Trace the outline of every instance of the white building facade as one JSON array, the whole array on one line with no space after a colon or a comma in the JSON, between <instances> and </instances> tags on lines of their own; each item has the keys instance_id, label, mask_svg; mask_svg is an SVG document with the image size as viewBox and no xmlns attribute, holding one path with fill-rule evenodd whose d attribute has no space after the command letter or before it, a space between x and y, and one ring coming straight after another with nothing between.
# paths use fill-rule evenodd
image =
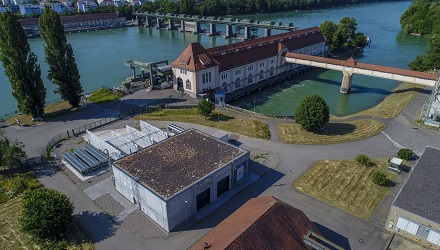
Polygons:
<instances>
[{"instance_id":1,"label":"white building facade","mask_svg":"<svg viewBox=\"0 0 440 250\"><path fill-rule=\"evenodd\" d=\"M304 66L287 63L283 54L286 52L292 52L310 55L321 56L325 56L328 50L326 42L318 27L303 29L305 30L294 31L272 36L250 40L233 44L206 49L199 43L191 43L172 64L173 70L175 89L182 91L193 97L195 97L218 90L222 90L228 95L232 96L244 92L253 91L253 89L261 87L260 85L271 81L281 74L294 73L304 68Z\"/></svg>"}]
</instances>

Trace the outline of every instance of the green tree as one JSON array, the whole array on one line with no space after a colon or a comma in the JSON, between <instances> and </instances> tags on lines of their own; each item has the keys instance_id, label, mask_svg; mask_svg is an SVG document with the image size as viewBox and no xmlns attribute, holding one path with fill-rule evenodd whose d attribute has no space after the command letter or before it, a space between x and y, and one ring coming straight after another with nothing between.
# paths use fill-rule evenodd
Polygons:
<instances>
[{"instance_id":1,"label":"green tree","mask_svg":"<svg viewBox=\"0 0 440 250\"><path fill-rule=\"evenodd\" d=\"M386 174L380 171L375 171L373 174L372 178L373 182L374 183L381 186L385 186L387 182L387 179Z\"/></svg>"},{"instance_id":2,"label":"green tree","mask_svg":"<svg viewBox=\"0 0 440 250\"><path fill-rule=\"evenodd\" d=\"M22 209L22 213L19 219L19 222L22 230L28 233L32 236L39 242L53 241L57 241L63 238L68 227L69 223L72 223L74 207L67 196L53 189L36 189L30 191L25 195Z\"/></svg>"},{"instance_id":3,"label":"green tree","mask_svg":"<svg viewBox=\"0 0 440 250\"><path fill-rule=\"evenodd\" d=\"M414 152L410 149L406 148L402 148L398 150L397 157L404 160L410 160L414 154Z\"/></svg>"},{"instance_id":4,"label":"green tree","mask_svg":"<svg viewBox=\"0 0 440 250\"><path fill-rule=\"evenodd\" d=\"M326 19L320 26L320 30L323 35L326 39L330 47L330 49L334 49L333 46L333 36L335 33L338 27L339 26L335 23L331 21L327 21Z\"/></svg>"},{"instance_id":5,"label":"green tree","mask_svg":"<svg viewBox=\"0 0 440 250\"><path fill-rule=\"evenodd\" d=\"M29 44L23 28L17 20L16 16L7 11L0 14L0 60L2 61L4 69L12 88L12 94L17 102L18 110L25 114L30 115L34 118L43 115L46 95L46 90L43 84L40 67L37 63L37 56L31 52Z\"/></svg>"},{"instance_id":6,"label":"green tree","mask_svg":"<svg viewBox=\"0 0 440 250\"><path fill-rule=\"evenodd\" d=\"M210 115L215 108L215 104L211 101L208 99L203 98L198 104L198 110L201 115L204 116L205 119L210 116Z\"/></svg>"},{"instance_id":7,"label":"green tree","mask_svg":"<svg viewBox=\"0 0 440 250\"><path fill-rule=\"evenodd\" d=\"M356 163L357 163L363 166L367 166L367 167L371 165L371 161L369 157L363 154L359 155L355 158Z\"/></svg>"},{"instance_id":8,"label":"green tree","mask_svg":"<svg viewBox=\"0 0 440 250\"><path fill-rule=\"evenodd\" d=\"M330 113L329 108L324 99L320 96L316 94L308 96L302 101L300 105L296 110L294 116L295 121L302 126L305 130L309 131L313 131L317 129L321 128L329 121Z\"/></svg>"},{"instance_id":9,"label":"green tree","mask_svg":"<svg viewBox=\"0 0 440 250\"><path fill-rule=\"evenodd\" d=\"M59 87L54 92L60 94L61 98L69 102L70 105L74 107L78 107L80 102L80 95L83 91L80 81L80 77L74 55L72 47L67 41L64 31L64 27L61 23L59 15L53 10L47 7L39 19L40 34L44 42L45 58L49 66L48 79Z\"/></svg>"},{"instance_id":10,"label":"green tree","mask_svg":"<svg viewBox=\"0 0 440 250\"><path fill-rule=\"evenodd\" d=\"M27 156L25 151L24 150L24 144L18 140L12 141L7 137L5 136L4 131L0 130L0 166L14 167L19 166L20 166Z\"/></svg>"}]
</instances>

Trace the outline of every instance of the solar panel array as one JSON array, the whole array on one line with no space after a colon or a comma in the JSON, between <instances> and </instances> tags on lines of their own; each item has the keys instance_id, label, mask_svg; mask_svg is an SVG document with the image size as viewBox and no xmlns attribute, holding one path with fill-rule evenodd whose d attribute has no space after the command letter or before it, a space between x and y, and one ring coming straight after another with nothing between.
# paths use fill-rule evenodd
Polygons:
<instances>
[{"instance_id":1,"label":"solar panel array","mask_svg":"<svg viewBox=\"0 0 440 250\"><path fill-rule=\"evenodd\" d=\"M90 154L94 157L99 161L102 163L103 162L107 162L108 160L108 156L104 153L93 146L89 144L84 147L84 149L85 151Z\"/></svg>"},{"instance_id":2,"label":"solar panel array","mask_svg":"<svg viewBox=\"0 0 440 250\"><path fill-rule=\"evenodd\" d=\"M103 166L107 165L107 161L108 159L107 155L102 152L91 145L87 145L83 150L83 148L79 148L72 152L68 152L64 154L64 159L81 174L86 175L92 171L97 169Z\"/></svg>"}]
</instances>

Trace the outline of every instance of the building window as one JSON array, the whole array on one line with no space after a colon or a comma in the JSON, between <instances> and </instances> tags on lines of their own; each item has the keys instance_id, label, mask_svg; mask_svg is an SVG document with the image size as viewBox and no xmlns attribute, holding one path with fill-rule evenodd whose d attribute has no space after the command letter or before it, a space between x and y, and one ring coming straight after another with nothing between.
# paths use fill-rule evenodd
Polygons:
<instances>
[{"instance_id":1,"label":"building window","mask_svg":"<svg viewBox=\"0 0 440 250\"><path fill-rule=\"evenodd\" d=\"M211 81L211 72L207 72L209 73L202 74L202 84L210 83Z\"/></svg>"},{"instance_id":2,"label":"building window","mask_svg":"<svg viewBox=\"0 0 440 250\"><path fill-rule=\"evenodd\" d=\"M241 81L239 77L235 80L235 89L241 88Z\"/></svg>"},{"instance_id":3,"label":"building window","mask_svg":"<svg viewBox=\"0 0 440 250\"><path fill-rule=\"evenodd\" d=\"M186 75L187 75L187 70L180 69L180 73Z\"/></svg>"},{"instance_id":4,"label":"building window","mask_svg":"<svg viewBox=\"0 0 440 250\"><path fill-rule=\"evenodd\" d=\"M227 82L223 82L222 85L222 89L223 91L227 91L228 88L226 87L228 86Z\"/></svg>"},{"instance_id":5,"label":"building window","mask_svg":"<svg viewBox=\"0 0 440 250\"><path fill-rule=\"evenodd\" d=\"M262 70L260 70L259 75L259 80L265 79L264 78L264 71Z\"/></svg>"},{"instance_id":6,"label":"building window","mask_svg":"<svg viewBox=\"0 0 440 250\"><path fill-rule=\"evenodd\" d=\"M261 68L264 67L264 62L263 62L259 64L260 69Z\"/></svg>"},{"instance_id":7,"label":"building window","mask_svg":"<svg viewBox=\"0 0 440 250\"><path fill-rule=\"evenodd\" d=\"M248 84L252 84L253 82L253 76L251 72L248 76Z\"/></svg>"},{"instance_id":8,"label":"building window","mask_svg":"<svg viewBox=\"0 0 440 250\"><path fill-rule=\"evenodd\" d=\"M270 69L270 76L273 76L275 74L273 65Z\"/></svg>"},{"instance_id":9,"label":"building window","mask_svg":"<svg viewBox=\"0 0 440 250\"><path fill-rule=\"evenodd\" d=\"M270 62L270 64L273 64L274 63L274 59L271 59Z\"/></svg>"},{"instance_id":10,"label":"building window","mask_svg":"<svg viewBox=\"0 0 440 250\"><path fill-rule=\"evenodd\" d=\"M241 74L241 70L236 70L235 73L235 75L240 75Z\"/></svg>"},{"instance_id":11,"label":"building window","mask_svg":"<svg viewBox=\"0 0 440 250\"><path fill-rule=\"evenodd\" d=\"M222 74L221 76L221 80L224 80L228 78L228 75L226 74Z\"/></svg>"},{"instance_id":12,"label":"building window","mask_svg":"<svg viewBox=\"0 0 440 250\"><path fill-rule=\"evenodd\" d=\"M253 71L254 66L253 68L253 66L248 66L248 71Z\"/></svg>"},{"instance_id":13,"label":"building window","mask_svg":"<svg viewBox=\"0 0 440 250\"><path fill-rule=\"evenodd\" d=\"M186 83L185 85L187 86L185 86L187 90L192 90L191 82L190 82L187 78Z\"/></svg>"}]
</instances>

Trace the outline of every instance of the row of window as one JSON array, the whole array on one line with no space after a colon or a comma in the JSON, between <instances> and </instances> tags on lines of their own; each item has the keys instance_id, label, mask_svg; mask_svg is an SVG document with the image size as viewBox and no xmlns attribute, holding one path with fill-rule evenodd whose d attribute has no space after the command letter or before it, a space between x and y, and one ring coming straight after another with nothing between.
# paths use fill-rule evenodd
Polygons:
<instances>
[{"instance_id":1,"label":"row of window","mask_svg":"<svg viewBox=\"0 0 440 250\"><path fill-rule=\"evenodd\" d=\"M206 72L208 73L202 74L202 84L210 83L211 81L211 72Z\"/></svg>"},{"instance_id":2,"label":"row of window","mask_svg":"<svg viewBox=\"0 0 440 250\"><path fill-rule=\"evenodd\" d=\"M407 232L411 234L415 235L428 241L439 246L440 246L440 233L435 231L428 227L421 225L420 225L402 217L399 217L396 227L396 228Z\"/></svg>"}]
</instances>

